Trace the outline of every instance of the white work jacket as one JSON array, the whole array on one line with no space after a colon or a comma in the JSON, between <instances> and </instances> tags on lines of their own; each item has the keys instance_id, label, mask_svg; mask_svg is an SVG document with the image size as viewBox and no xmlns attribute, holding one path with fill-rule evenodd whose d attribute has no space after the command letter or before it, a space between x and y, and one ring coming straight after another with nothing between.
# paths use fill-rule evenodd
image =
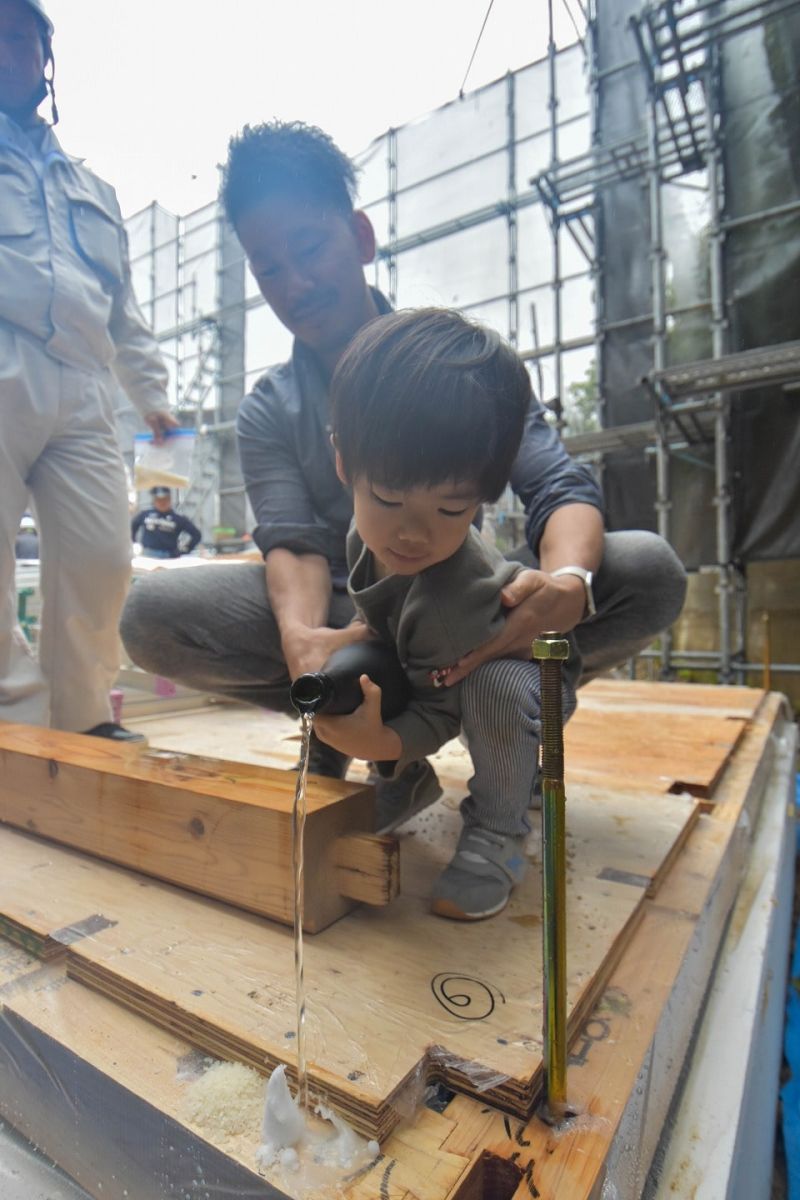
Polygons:
<instances>
[{"instance_id":1,"label":"white work jacket","mask_svg":"<svg viewBox=\"0 0 800 1200\"><path fill-rule=\"evenodd\" d=\"M77 160L65 155L50 127L44 127L40 148L7 115L0 113L0 321L37 339L48 356L72 366L91 371L111 367L131 401L143 415L167 408L166 391L167 373L153 335L145 321L132 290L126 235L115 191Z\"/></svg>"}]
</instances>

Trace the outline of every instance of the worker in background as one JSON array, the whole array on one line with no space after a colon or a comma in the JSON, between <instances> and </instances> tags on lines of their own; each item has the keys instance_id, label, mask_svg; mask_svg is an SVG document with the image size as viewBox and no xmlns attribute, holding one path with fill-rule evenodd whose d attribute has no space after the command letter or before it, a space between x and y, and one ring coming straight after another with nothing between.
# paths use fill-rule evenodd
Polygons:
<instances>
[{"instance_id":1,"label":"worker in background","mask_svg":"<svg viewBox=\"0 0 800 1200\"><path fill-rule=\"evenodd\" d=\"M246 129L231 141L221 197L263 297L295 339L290 361L270 369L243 400L236 422L242 470L257 524L253 537L265 557L265 571L259 565L155 574L134 588L123 616L122 635L133 661L190 686L273 707L285 707L288 679L319 668L335 648L367 636L364 625L350 624L354 611L346 591L345 541L353 511L351 495L337 477L329 430L328 388L332 372L355 332L391 307L383 295L368 285L363 270L375 256L375 236L367 214L354 208L355 168L322 130L279 122ZM529 658L532 639L544 630L571 631L573 654L567 669L570 683L586 679L636 654L679 615L685 592L685 572L669 544L651 532L604 533L601 493L590 472L570 459L538 402L533 403L510 484L525 506L527 543L510 556L532 565L503 588L507 617L501 633L457 663L444 684L453 687L473 669L493 659ZM433 769L424 762L409 764L402 776L379 786L376 799L381 824L395 811L395 823L441 794ZM329 775L344 775L347 757L317 741L310 769Z\"/></svg>"},{"instance_id":2,"label":"worker in background","mask_svg":"<svg viewBox=\"0 0 800 1200\"><path fill-rule=\"evenodd\" d=\"M177 558L192 551L201 540L201 531L186 517L173 509L170 487L155 486L150 489L153 505L138 512L133 519L131 529L133 540L141 545L143 556L157 558Z\"/></svg>"},{"instance_id":3,"label":"worker in background","mask_svg":"<svg viewBox=\"0 0 800 1200\"><path fill-rule=\"evenodd\" d=\"M39 560L39 541L35 521L29 513L25 513L21 519L18 532L15 541L15 558L26 560Z\"/></svg>"},{"instance_id":4,"label":"worker in background","mask_svg":"<svg viewBox=\"0 0 800 1200\"><path fill-rule=\"evenodd\" d=\"M112 722L109 693L119 668L118 619L130 578L129 521L124 471L114 429L112 398L120 384L157 438L174 425L166 399L167 372L133 295L125 234L114 189L65 153L38 108L50 93L52 125L57 121L53 77L52 26L41 0L0 0L0 533L0 720L25 722L122 740L144 740ZM29 492L34 496L40 533L43 616L38 663L15 627L14 542Z\"/></svg>"}]
</instances>

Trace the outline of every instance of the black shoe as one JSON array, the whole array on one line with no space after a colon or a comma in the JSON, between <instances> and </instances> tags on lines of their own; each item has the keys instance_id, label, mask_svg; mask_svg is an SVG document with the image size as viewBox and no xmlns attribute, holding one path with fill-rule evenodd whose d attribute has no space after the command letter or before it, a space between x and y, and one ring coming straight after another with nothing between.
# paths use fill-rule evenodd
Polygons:
<instances>
[{"instance_id":1,"label":"black shoe","mask_svg":"<svg viewBox=\"0 0 800 1200\"><path fill-rule=\"evenodd\" d=\"M84 735L105 738L119 742L147 744L147 738L142 734L125 728L120 724L112 722L103 722L88 730L84 731Z\"/></svg>"},{"instance_id":2,"label":"black shoe","mask_svg":"<svg viewBox=\"0 0 800 1200\"><path fill-rule=\"evenodd\" d=\"M337 779L344 779L351 759L318 739L312 731L310 740L308 769L309 773ZM292 769L299 770L302 762L298 762Z\"/></svg>"}]
</instances>

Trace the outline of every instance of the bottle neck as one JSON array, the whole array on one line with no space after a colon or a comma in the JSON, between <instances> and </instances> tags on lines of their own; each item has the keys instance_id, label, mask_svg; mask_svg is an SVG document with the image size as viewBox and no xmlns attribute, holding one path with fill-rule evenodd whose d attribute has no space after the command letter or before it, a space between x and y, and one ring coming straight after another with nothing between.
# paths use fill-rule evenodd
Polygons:
<instances>
[{"instance_id":1,"label":"bottle neck","mask_svg":"<svg viewBox=\"0 0 800 1200\"><path fill-rule=\"evenodd\" d=\"M311 672L298 676L292 683L290 689L290 700L297 711L302 714L309 713L315 713L325 706L330 700L334 691L332 683L328 675L323 672Z\"/></svg>"}]
</instances>

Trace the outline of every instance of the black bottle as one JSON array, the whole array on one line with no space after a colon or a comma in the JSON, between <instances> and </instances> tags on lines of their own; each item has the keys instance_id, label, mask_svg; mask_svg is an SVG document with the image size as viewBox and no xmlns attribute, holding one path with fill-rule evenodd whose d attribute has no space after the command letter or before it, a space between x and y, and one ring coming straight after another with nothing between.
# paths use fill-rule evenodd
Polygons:
<instances>
[{"instance_id":1,"label":"black bottle","mask_svg":"<svg viewBox=\"0 0 800 1200\"><path fill-rule=\"evenodd\" d=\"M381 714L384 721L400 714L407 707L411 693L410 684L393 646L380 641L365 641L343 647L332 654L319 672L306 673L293 680L290 689L291 702L299 713L325 713L329 715L341 715L351 713L362 703L363 697L359 681L360 675L365 674L382 689Z\"/></svg>"}]
</instances>

